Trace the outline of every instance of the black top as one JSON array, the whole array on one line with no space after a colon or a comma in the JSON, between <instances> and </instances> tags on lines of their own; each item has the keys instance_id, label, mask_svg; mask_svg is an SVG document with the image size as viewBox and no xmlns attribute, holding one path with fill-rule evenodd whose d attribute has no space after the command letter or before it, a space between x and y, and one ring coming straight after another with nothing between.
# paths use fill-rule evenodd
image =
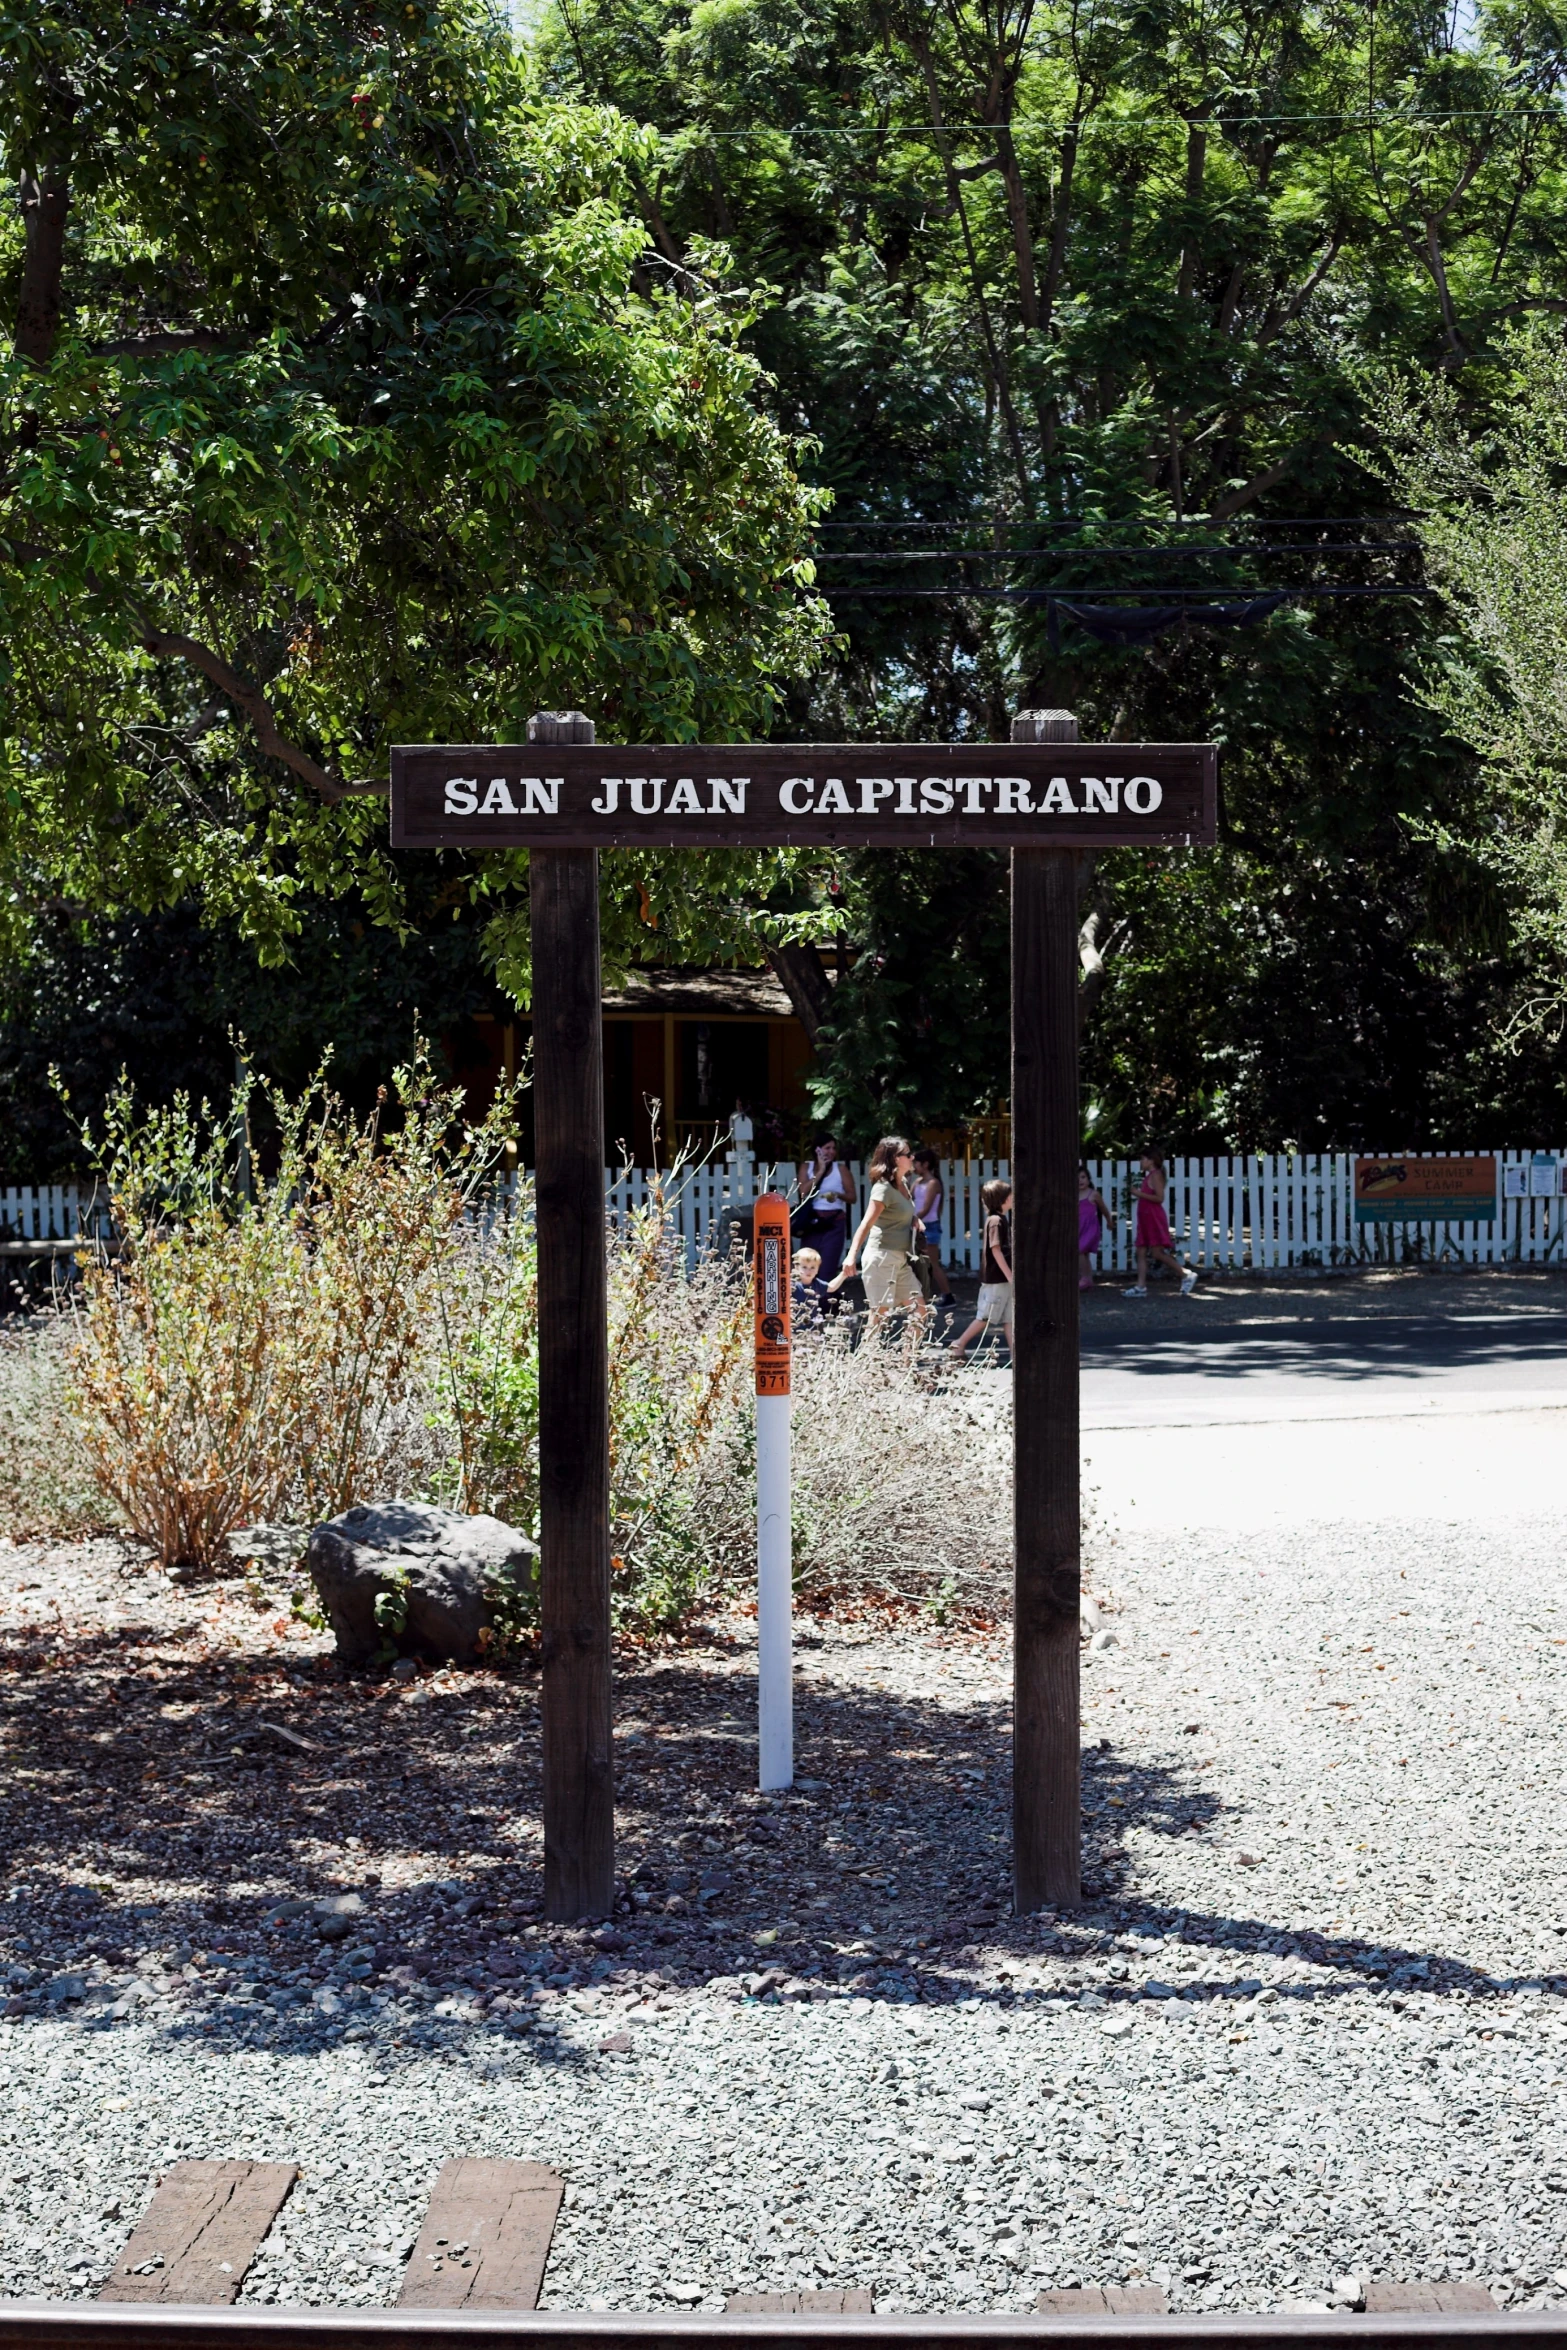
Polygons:
<instances>
[{"instance_id":1,"label":"black top","mask_svg":"<svg viewBox=\"0 0 1567 2350\"><path fill-rule=\"evenodd\" d=\"M982 1255L981 1284L1000 1284L1008 1278L993 1256L989 1241L990 1219L987 1215L986 1224L986 1240ZM1000 1214L998 1238L1001 1250L1009 1267L1012 1261L1012 1213L1008 1209Z\"/></svg>"}]
</instances>

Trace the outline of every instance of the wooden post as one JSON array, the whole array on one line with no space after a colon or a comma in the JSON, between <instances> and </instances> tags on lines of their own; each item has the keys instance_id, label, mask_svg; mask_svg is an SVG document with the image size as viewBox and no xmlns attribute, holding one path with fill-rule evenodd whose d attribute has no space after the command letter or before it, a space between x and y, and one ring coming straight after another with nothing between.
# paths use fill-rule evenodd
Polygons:
<instances>
[{"instance_id":1,"label":"wooden post","mask_svg":"<svg viewBox=\"0 0 1567 2350\"><path fill-rule=\"evenodd\" d=\"M607 1916L614 1897L607 1339L600 935L596 850L532 848L530 858L538 1287L543 1800L546 1916L563 1921ZM593 723L574 713L538 713L528 722L529 743L592 742Z\"/></svg>"},{"instance_id":2,"label":"wooden post","mask_svg":"<svg viewBox=\"0 0 1567 2350\"><path fill-rule=\"evenodd\" d=\"M1014 1880L1016 1911L1075 1906L1081 1898L1079 1364L1076 1172L1079 1154L1076 865L1070 851L1021 848L1012 851L1012 1136L1014 1316L1015 1515ZM1077 741L1077 720L1067 711L1029 711L1013 721L1014 741Z\"/></svg>"}]
</instances>

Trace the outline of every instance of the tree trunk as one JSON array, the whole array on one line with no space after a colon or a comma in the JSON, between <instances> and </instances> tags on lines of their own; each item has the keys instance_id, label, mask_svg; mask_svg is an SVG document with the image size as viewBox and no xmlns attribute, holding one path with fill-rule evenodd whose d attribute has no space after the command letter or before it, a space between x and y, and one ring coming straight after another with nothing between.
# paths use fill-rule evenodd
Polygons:
<instances>
[{"instance_id":1,"label":"tree trunk","mask_svg":"<svg viewBox=\"0 0 1567 2350\"><path fill-rule=\"evenodd\" d=\"M22 168L19 192L24 227L25 253L15 338L16 353L43 367L52 359L60 327L65 234L70 198L69 181L62 169L47 163L37 172Z\"/></svg>"},{"instance_id":2,"label":"tree trunk","mask_svg":"<svg viewBox=\"0 0 1567 2350\"><path fill-rule=\"evenodd\" d=\"M1208 130L1206 119L1200 116L1189 121L1185 197L1188 217L1176 291L1181 299L1189 298L1194 286L1199 257L1199 225L1197 216L1203 194Z\"/></svg>"},{"instance_id":3,"label":"tree trunk","mask_svg":"<svg viewBox=\"0 0 1567 2350\"><path fill-rule=\"evenodd\" d=\"M768 961L783 986L813 1048L821 1028L830 1019L833 988L820 954L814 943L807 943L768 948Z\"/></svg>"},{"instance_id":4,"label":"tree trunk","mask_svg":"<svg viewBox=\"0 0 1567 2350\"><path fill-rule=\"evenodd\" d=\"M1114 923L1106 936L1105 927L1109 909L1102 897L1094 905L1081 925L1078 936L1080 975L1078 991L1078 1023L1080 1036L1089 1025L1105 985L1109 957L1124 938L1128 926L1124 920Z\"/></svg>"},{"instance_id":5,"label":"tree trunk","mask_svg":"<svg viewBox=\"0 0 1567 2350\"><path fill-rule=\"evenodd\" d=\"M1076 122L1062 135L1059 174L1052 212L1052 235L1040 305L1041 323L1048 327L1064 270L1078 142Z\"/></svg>"},{"instance_id":6,"label":"tree trunk","mask_svg":"<svg viewBox=\"0 0 1567 2350\"><path fill-rule=\"evenodd\" d=\"M1018 276L1020 314L1026 331L1035 331L1041 324L1034 247L1026 194L1009 125L997 124L996 135Z\"/></svg>"}]
</instances>

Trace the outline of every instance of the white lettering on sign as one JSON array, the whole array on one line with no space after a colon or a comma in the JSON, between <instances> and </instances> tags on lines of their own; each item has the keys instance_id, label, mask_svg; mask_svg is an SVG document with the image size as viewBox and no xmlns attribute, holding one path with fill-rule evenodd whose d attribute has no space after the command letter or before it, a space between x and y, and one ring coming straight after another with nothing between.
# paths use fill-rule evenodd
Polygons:
<instances>
[{"instance_id":1,"label":"white lettering on sign","mask_svg":"<svg viewBox=\"0 0 1567 2350\"><path fill-rule=\"evenodd\" d=\"M999 819L1154 815L1164 803L1165 787L1155 775L1052 777L950 775L787 776L777 786L777 806L782 817L923 819L961 815ZM762 817L767 811L748 809L749 777L600 776L587 804L595 816L696 819ZM449 817L560 817L564 777L490 777L446 776L442 786L443 812Z\"/></svg>"}]
</instances>

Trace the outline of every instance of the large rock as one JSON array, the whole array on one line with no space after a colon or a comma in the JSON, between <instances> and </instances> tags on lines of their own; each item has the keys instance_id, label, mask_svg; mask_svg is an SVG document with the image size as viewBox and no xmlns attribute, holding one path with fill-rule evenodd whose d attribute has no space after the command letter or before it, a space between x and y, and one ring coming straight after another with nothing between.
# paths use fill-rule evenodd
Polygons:
<instances>
[{"instance_id":1,"label":"large rock","mask_svg":"<svg viewBox=\"0 0 1567 2350\"><path fill-rule=\"evenodd\" d=\"M461 1515L414 1502L355 1507L312 1530L306 1560L342 1659L360 1665L392 1653L465 1664L481 1662L499 1628L513 1626L527 1613L537 1584L537 1545L495 1517Z\"/></svg>"}]
</instances>

